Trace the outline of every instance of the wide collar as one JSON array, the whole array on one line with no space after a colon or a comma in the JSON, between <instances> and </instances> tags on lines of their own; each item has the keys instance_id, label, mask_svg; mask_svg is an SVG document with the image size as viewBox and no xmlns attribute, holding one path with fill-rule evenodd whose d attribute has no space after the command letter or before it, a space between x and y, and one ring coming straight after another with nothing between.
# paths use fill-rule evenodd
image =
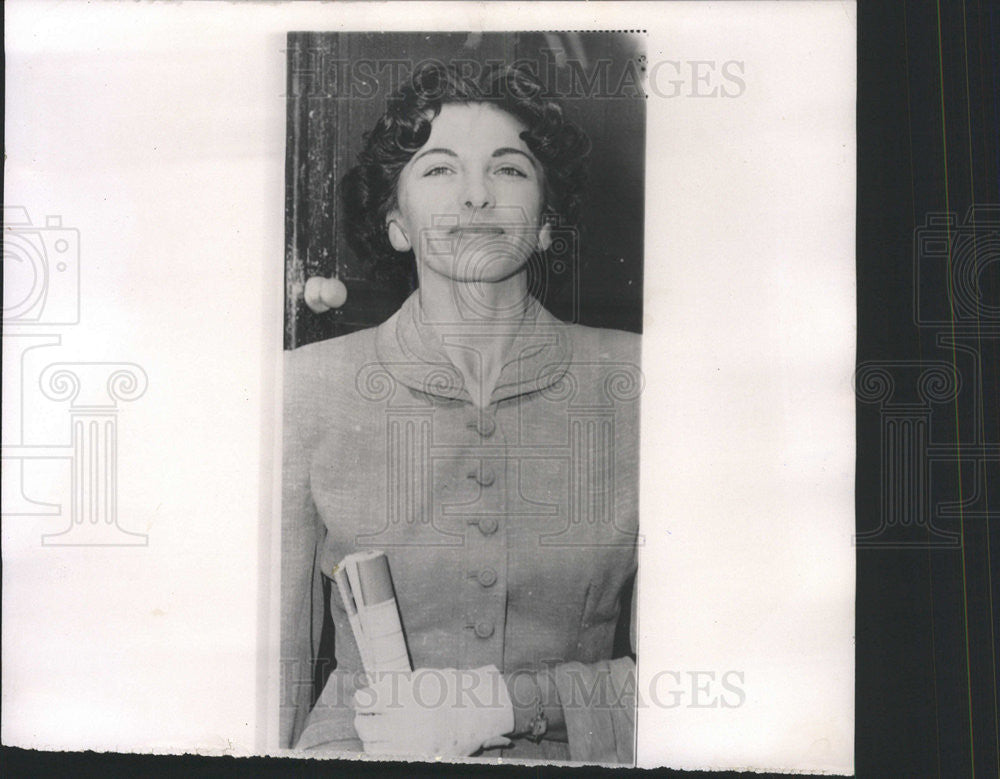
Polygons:
<instances>
[{"instance_id":1,"label":"wide collar","mask_svg":"<svg viewBox=\"0 0 1000 779\"><path fill-rule=\"evenodd\" d=\"M413 390L436 397L473 402L466 388L461 374L448 357L443 347L444 342L475 348L496 336L478 332L475 322L459 323L448 327L432 326L423 321L418 290L410 296L395 315L376 329L376 353L383 366L397 381ZM545 389L559 381L567 371L573 354L568 325L555 318L535 298L530 298L524 316L511 322L508 333L515 336L490 399L491 404L516 396Z\"/></svg>"}]
</instances>

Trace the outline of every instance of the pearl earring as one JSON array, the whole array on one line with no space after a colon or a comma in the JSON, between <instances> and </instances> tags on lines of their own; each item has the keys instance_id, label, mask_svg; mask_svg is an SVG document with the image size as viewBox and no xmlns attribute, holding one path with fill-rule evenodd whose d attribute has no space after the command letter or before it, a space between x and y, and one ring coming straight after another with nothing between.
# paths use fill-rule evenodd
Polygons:
<instances>
[{"instance_id":1,"label":"pearl earring","mask_svg":"<svg viewBox=\"0 0 1000 779\"><path fill-rule=\"evenodd\" d=\"M411 249L411 244L409 240L402 229L395 220L387 222L388 236L390 244L397 252L405 252Z\"/></svg>"},{"instance_id":2,"label":"pearl earring","mask_svg":"<svg viewBox=\"0 0 1000 779\"><path fill-rule=\"evenodd\" d=\"M539 250L543 252L547 250L552 245L551 227L550 223L546 221L542 226L539 232L538 245Z\"/></svg>"}]
</instances>

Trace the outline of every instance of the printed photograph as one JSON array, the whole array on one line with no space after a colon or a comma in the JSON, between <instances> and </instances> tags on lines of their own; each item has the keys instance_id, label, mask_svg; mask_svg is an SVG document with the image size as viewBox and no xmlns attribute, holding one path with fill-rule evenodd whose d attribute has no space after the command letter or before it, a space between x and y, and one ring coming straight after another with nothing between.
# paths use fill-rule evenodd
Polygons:
<instances>
[{"instance_id":1,"label":"printed photograph","mask_svg":"<svg viewBox=\"0 0 1000 779\"><path fill-rule=\"evenodd\" d=\"M474 757L621 764L635 762L635 584L641 529L638 512L646 138L645 47L641 32L367 33L292 32L287 35L287 94L281 560L280 746L319 756L373 755L417 759Z\"/></svg>"}]
</instances>

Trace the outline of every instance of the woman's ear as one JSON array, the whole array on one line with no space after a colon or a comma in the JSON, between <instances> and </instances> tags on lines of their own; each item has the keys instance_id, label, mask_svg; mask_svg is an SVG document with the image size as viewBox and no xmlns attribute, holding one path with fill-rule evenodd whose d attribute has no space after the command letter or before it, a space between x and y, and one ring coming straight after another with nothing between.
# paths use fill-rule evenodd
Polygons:
<instances>
[{"instance_id":1,"label":"woman's ear","mask_svg":"<svg viewBox=\"0 0 1000 779\"><path fill-rule=\"evenodd\" d=\"M388 238L391 246L398 252L408 252L413 246L395 217L395 211L387 217L387 226Z\"/></svg>"},{"instance_id":2,"label":"woman's ear","mask_svg":"<svg viewBox=\"0 0 1000 779\"><path fill-rule=\"evenodd\" d=\"M551 224L546 220L539 231L538 243L538 247L540 251L544 252L550 247L552 242L551 229Z\"/></svg>"}]
</instances>

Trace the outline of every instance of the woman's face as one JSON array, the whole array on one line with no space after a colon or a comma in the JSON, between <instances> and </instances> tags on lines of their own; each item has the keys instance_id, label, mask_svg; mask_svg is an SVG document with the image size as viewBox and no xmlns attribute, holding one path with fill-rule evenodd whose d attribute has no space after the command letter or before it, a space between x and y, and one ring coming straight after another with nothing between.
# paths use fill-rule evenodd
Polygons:
<instances>
[{"instance_id":1,"label":"woman's face","mask_svg":"<svg viewBox=\"0 0 1000 779\"><path fill-rule=\"evenodd\" d=\"M446 104L432 123L429 139L402 170L398 184L397 207L387 217L390 241L397 250L413 249L421 272L431 271L456 281L498 282L520 271L540 241L545 248L548 228L543 227L544 185L542 166L519 136L526 128L518 119L493 105L477 104Z\"/></svg>"}]
</instances>

